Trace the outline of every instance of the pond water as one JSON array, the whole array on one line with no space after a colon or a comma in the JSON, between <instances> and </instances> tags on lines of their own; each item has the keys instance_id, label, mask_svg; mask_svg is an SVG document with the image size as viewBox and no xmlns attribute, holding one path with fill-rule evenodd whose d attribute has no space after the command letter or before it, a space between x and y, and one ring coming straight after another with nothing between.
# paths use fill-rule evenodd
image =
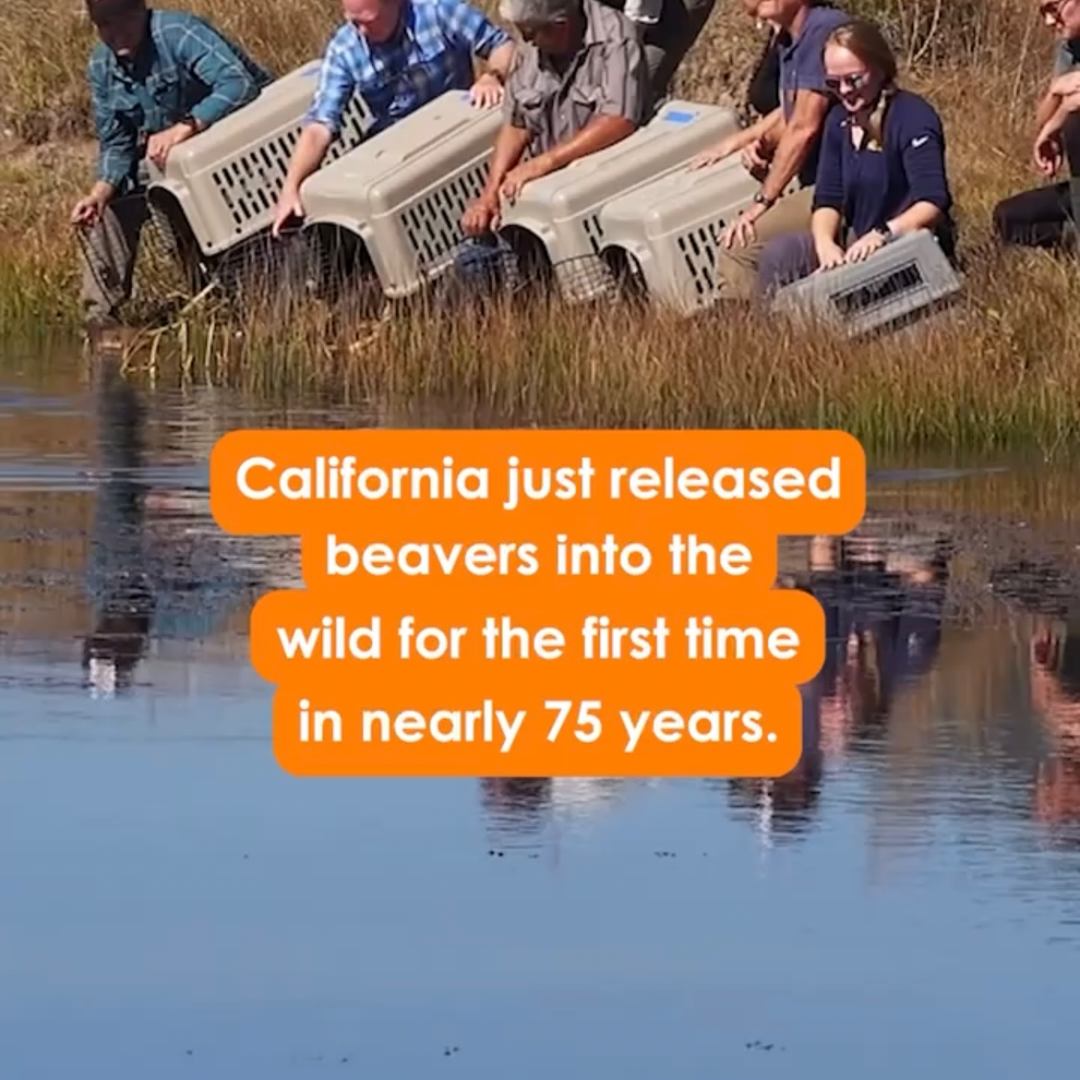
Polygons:
<instances>
[{"instance_id":1,"label":"pond water","mask_svg":"<svg viewBox=\"0 0 1080 1080\"><path fill-rule=\"evenodd\" d=\"M246 633L251 604L266 589L300 585L298 541L223 536L209 516L207 455L217 436L237 426L349 426L402 421L394 409L262 403L216 388L153 392L64 356L42 363L7 355L0 367L0 858L0 1075L20 1080L322 1077L580 1077L1006 1077L1075 1068L1080 1030L1080 619L1074 608L1080 540L1080 472L1006 460L872 462L870 513L844 546L786 540L781 568L816 591L829 613L830 657L808 694L806 750L797 770L781 781L297 780L278 769L269 742L270 689L249 667Z\"/></svg>"}]
</instances>

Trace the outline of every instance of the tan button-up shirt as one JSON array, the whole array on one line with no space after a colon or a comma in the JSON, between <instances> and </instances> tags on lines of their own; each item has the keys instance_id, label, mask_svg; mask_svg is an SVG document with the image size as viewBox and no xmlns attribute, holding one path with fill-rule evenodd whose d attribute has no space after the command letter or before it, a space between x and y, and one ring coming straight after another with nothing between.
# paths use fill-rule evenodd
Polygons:
<instances>
[{"instance_id":1,"label":"tan button-up shirt","mask_svg":"<svg viewBox=\"0 0 1080 1080\"><path fill-rule=\"evenodd\" d=\"M649 84L645 55L637 27L620 12L592 0L582 0L585 25L581 47L562 73L532 43L517 42L517 57L506 86L504 109L509 124L530 131L530 152L537 155L576 135L596 116L617 116L639 124L644 123L649 105Z\"/></svg>"}]
</instances>

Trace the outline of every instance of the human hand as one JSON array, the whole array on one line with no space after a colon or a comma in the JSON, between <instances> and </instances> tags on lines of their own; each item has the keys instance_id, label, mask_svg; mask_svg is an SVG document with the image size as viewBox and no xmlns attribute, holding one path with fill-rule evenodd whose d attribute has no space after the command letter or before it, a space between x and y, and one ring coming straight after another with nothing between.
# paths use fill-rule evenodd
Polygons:
<instances>
[{"instance_id":1,"label":"human hand","mask_svg":"<svg viewBox=\"0 0 1080 1080\"><path fill-rule=\"evenodd\" d=\"M462 229L467 236L476 237L483 235L498 227L499 215L499 206L496 199L482 195L469 204L462 217Z\"/></svg>"},{"instance_id":2,"label":"human hand","mask_svg":"<svg viewBox=\"0 0 1080 1080\"><path fill-rule=\"evenodd\" d=\"M146 152L146 158L159 169L164 169L169 152L177 145L191 138L195 133L194 127L189 123L181 122L161 132L153 134L148 140Z\"/></svg>"},{"instance_id":3,"label":"human hand","mask_svg":"<svg viewBox=\"0 0 1080 1080\"><path fill-rule=\"evenodd\" d=\"M501 103L504 93L503 83L493 74L489 72L479 77L470 88L470 96L473 105L483 108L493 107Z\"/></svg>"},{"instance_id":4,"label":"human hand","mask_svg":"<svg viewBox=\"0 0 1080 1080\"><path fill-rule=\"evenodd\" d=\"M76 203L71 214L71 224L78 226L89 226L99 221L104 209L104 201L99 197L92 194L81 199Z\"/></svg>"},{"instance_id":5,"label":"human hand","mask_svg":"<svg viewBox=\"0 0 1080 1080\"><path fill-rule=\"evenodd\" d=\"M845 251L836 241L831 240L826 243L819 242L816 246L816 250L818 262L818 272L829 270L841 266L845 261Z\"/></svg>"},{"instance_id":6,"label":"human hand","mask_svg":"<svg viewBox=\"0 0 1080 1080\"><path fill-rule=\"evenodd\" d=\"M844 256L844 262L849 263L864 261L884 246L885 238L875 230L865 234L853 243Z\"/></svg>"},{"instance_id":7,"label":"human hand","mask_svg":"<svg viewBox=\"0 0 1080 1080\"><path fill-rule=\"evenodd\" d=\"M552 163L547 154L541 154L520 164L508 172L500 188L501 195L512 203L519 195L525 184L534 179L538 179L552 171Z\"/></svg>"},{"instance_id":8,"label":"human hand","mask_svg":"<svg viewBox=\"0 0 1080 1080\"><path fill-rule=\"evenodd\" d=\"M724 231L720 239L721 246L727 250L734 246L741 247L747 246L755 240L756 236L755 222L765 211L765 207L761 204L754 204L742 212Z\"/></svg>"},{"instance_id":9,"label":"human hand","mask_svg":"<svg viewBox=\"0 0 1080 1080\"><path fill-rule=\"evenodd\" d=\"M1072 71L1057 77L1051 84L1049 92L1063 99L1080 93L1080 71Z\"/></svg>"},{"instance_id":10,"label":"human hand","mask_svg":"<svg viewBox=\"0 0 1080 1080\"><path fill-rule=\"evenodd\" d=\"M282 191L278 201L274 219L271 229L271 233L275 238L279 237L286 222L291 218L304 219L304 210L300 196L299 191L294 189L287 189Z\"/></svg>"},{"instance_id":11,"label":"human hand","mask_svg":"<svg viewBox=\"0 0 1080 1080\"><path fill-rule=\"evenodd\" d=\"M1046 125L1039 133L1034 142L1032 152L1032 158L1036 168L1041 174L1047 177L1052 177L1058 172L1062 159L1062 149L1060 132Z\"/></svg>"},{"instance_id":12,"label":"human hand","mask_svg":"<svg viewBox=\"0 0 1080 1080\"><path fill-rule=\"evenodd\" d=\"M733 152L727 140L721 140L716 146L700 153L690 161L689 168L693 170L700 169L720 162Z\"/></svg>"},{"instance_id":13,"label":"human hand","mask_svg":"<svg viewBox=\"0 0 1080 1080\"><path fill-rule=\"evenodd\" d=\"M762 180L768 171L769 160L765 153L764 141L760 138L755 140L742 151L742 164L755 179Z\"/></svg>"}]
</instances>

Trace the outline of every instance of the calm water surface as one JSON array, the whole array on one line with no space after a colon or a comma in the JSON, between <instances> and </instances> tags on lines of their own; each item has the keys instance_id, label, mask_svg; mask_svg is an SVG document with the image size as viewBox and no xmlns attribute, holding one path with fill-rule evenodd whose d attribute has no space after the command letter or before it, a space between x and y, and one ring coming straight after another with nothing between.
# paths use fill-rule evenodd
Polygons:
<instances>
[{"instance_id":1,"label":"calm water surface","mask_svg":"<svg viewBox=\"0 0 1080 1080\"><path fill-rule=\"evenodd\" d=\"M232 427L395 423L386 408L263 405L214 388L152 392L104 375L91 381L77 359L43 366L8 356L0 370L0 739L0 1077L22 1080L323 1077L689 1077L1003 1077L1074 1071L1080 1039L1080 626L1075 610L1080 473L1009 462L876 462L867 522L841 546L784 543L783 569L819 595L829 615L830 657L806 693L806 754L783 781L297 780L279 771L268 743L271 690L249 668L246 635L249 607L265 589L300 585L297 541L222 536L208 514L207 452Z\"/></svg>"}]
</instances>

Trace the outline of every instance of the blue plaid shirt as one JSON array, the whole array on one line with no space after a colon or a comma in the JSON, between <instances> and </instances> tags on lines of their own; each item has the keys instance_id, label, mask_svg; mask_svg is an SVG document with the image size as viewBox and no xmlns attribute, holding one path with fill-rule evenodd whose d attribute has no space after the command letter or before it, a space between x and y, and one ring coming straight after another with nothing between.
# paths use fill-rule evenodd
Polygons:
<instances>
[{"instance_id":1,"label":"blue plaid shirt","mask_svg":"<svg viewBox=\"0 0 1080 1080\"><path fill-rule=\"evenodd\" d=\"M151 10L148 34L135 59L126 65L102 42L92 52L88 67L95 124L99 141L98 177L122 191L139 185L139 167L148 137L190 116L209 126L253 99L273 77L201 18L185 12Z\"/></svg>"},{"instance_id":2,"label":"blue plaid shirt","mask_svg":"<svg viewBox=\"0 0 1080 1080\"><path fill-rule=\"evenodd\" d=\"M337 136L343 113L354 93L361 95L372 115L372 132L380 130L446 92L467 89L474 83L473 55L487 59L495 49L511 40L506 32L494 25L481 11L462 0L404 0L402 23L396 36L380 45L369 41L350 22L341 27L330 41L325 55L313 103L307 115L307 123L319 122Z\"/></svg>"}]
</instances>

